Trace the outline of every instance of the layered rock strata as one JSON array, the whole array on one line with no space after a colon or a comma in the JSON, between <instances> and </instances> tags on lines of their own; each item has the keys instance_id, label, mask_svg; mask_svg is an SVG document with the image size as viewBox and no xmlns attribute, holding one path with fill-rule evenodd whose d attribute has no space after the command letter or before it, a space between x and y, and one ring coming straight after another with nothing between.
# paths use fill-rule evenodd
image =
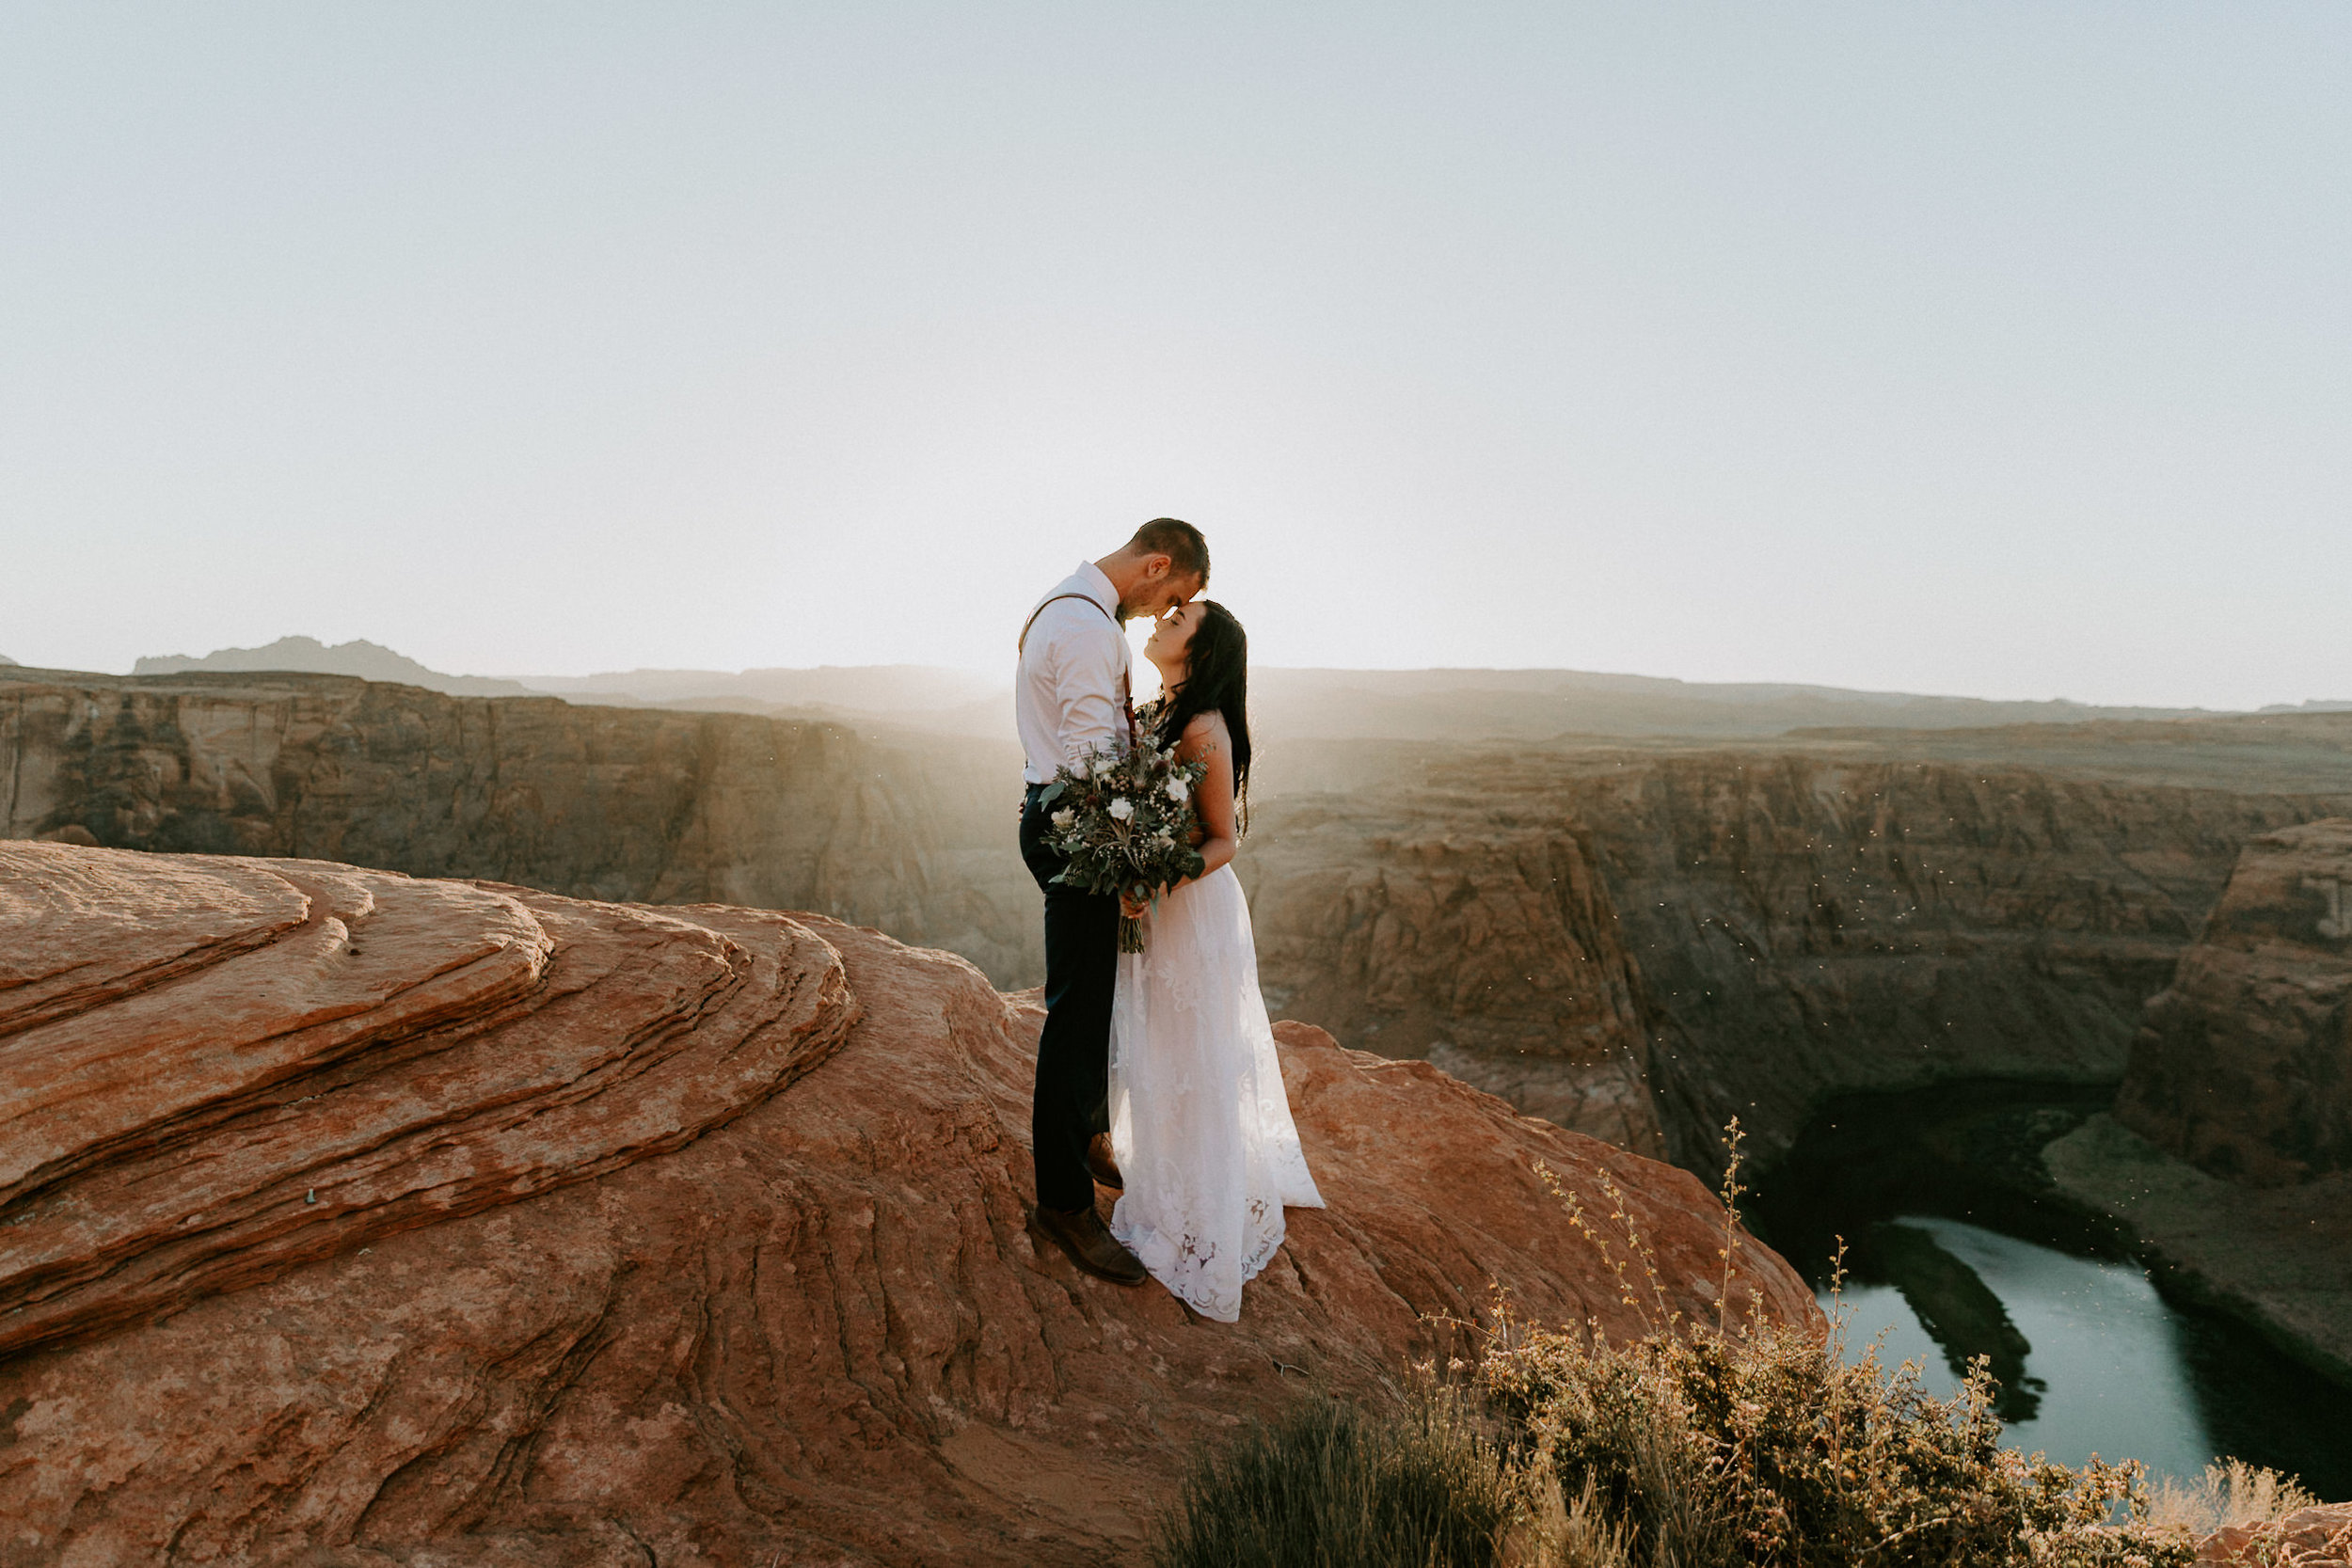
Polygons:
<instances>
[{"instance_id":1,"label":"layered rock strata","mask_svg":"<svg viewBox=\"0 0 2352 1568\"><path fill-rule=\"evenodd\" d=\"M1366 1394L1447 1343L1502 1287L1525 1316L1637 1333L1645 1321L1536 1174L1541 1162L1596 1215L1621 1210L1652 1252L1670 1309L1816 1319L1810 1294L1777 1257L1747 1242L1724 1270L1724 1215L1692 1176L1514 1113L1428 1066L1343 1051L1316 1029L1279 1026L1286 1089L1328 1209L1292 1212L1289 1240L1232 1326L1203 1323L1155 1287L1121 1291L1083 1276L1025 1231L1027 1093L1039 1012L959 960L822 918L716 909L639 910L308 863L188 858L7 846L0 1103L11 1156L6 1271L13 1349L0 1360L0 1562L1088 1564L1136 1560L1143 1528L1196 1441L1315 1389Z\"/></svg>"},{"instance_id":2,"label":"layered rock strata","mask_svg":"<svg viewBox=\"0 0 2352 1568\"><path fill-rule=\"evenodd\" d=\"M699 911L692 921L529 892L413 879L312 862L224 860L0 843L0 927L11 956L0 975L0 1354L170 1310L375 1238L523 1197L682 1145L768 1097L838 1044L853 1015L839 959L795 921L750 911Z\"/></svg>"},{"instance_id":3,"label":"layered rock strata","mask_svg":"<svg viewBox=\"0 0 2352 1568\"><path fill-rule=\"evenodd\" d=\"M1644 1152L1661 1154L1665 1145L1649 1085L1649 1047L1639 971L1626 949L1617 915L1573 825L1502 819L1475 811L1437 820L1379 798L1273 808L1244 865L1260 943L1262 974L1273 1006L1324 1020L1385 1054L1428 1059L1533 1114Z\"/></svg>"},{"instance_id":4,"label":"layered rock strata","mask_svg":"<svg viewBox=\"0 0 2352 1568\"><path fill-rule=\"evenodd\" d=\"M434 877L485 878L581 897L819 911L964 953L1004 985L1034 984L1042 964L1033 887L1011 847L1018 748L910 735L879 739L840 725L738 714L569 705L557 698L471 698L335 675L207 673L125 678L12 669L0 678L0 838L45 838L148 850L322 858Z\"/></svg>"},{"instance_id":5,"label":"layered rock strata","mask_svg":"<svg viewBox=\"0 0 2352 1568\"><path fill-rule=\"evenodd\" d=\"M1380 1047L1433 1050L1472 1080L1572 1116L1586 1085L1645 1075L1674 1158L1703 1170L1719 1161L1719 1130L1736 1114L1772 1159L1828 1094L1988 1077L2094 1085L2121 1077L2144 1000L2162 987L2227 881L2239 847L2255 835L2344 809L2347 800L2158 787L1978 766L1859 762L1794 753L1603 753L1560 751L1424 752L1411 781L1270 800L1250 846L1267 984L1315 1003Z\"/></svg>"},{"instance_id":6,"label":"layered rock strata","mask_svg":"<svg viewBox=\"0 0 2352 1568\"><path fill-rule=\"evenodd\" d=\"M2334 818L2256 837L2249 844L2199 941L2183 955L2170 985L2149 1003L2117 1103L2118 1118L2149 1140L2212 1174L2254 1186L2288 1185L2352 1168L2352 818Z\"/></svg>"},{"instance_id":7,"label":"layered rock strata","mask_svg":"<svg viewBox=\"0 0 2352 1568\"><path fill-rule=\"evenodd\" d=\"M1268 995L1389 1055L1422 1056L1562 1124L1712 1169L1722 1123L1740 1115L1768 1161L1828 1095L1982 1076L2106 1084L2121 1077L2144 999L2165 986L2250 836L2352 809L2352 795L2279 794L2273 783L2323 776L2352 724L2323 715L2269 724L2028 726L2046 769L1963 755L2024 745L2001 732L1930 736L1946 761L1890 761L1885 741L1702 751L1268 743L1256 825L1239 866L1254 901ZM194 674L128 679L0 672L0 834L155 849L326 856L429 876L485 877L578 896L812 909L964 954L1002 985L1032 984L1041 974L1036 894L1011 847L1012 749L748 715L569 706L550 699L464 699L330 676ZM2247 788L2182 788L2148 782L2217 756L2198 777L2244 774ZM2276 730L2300 747L2285 773L2254 767L2249 748Z\"/></svg>"},{"instance_id":8,"label":"layered rock strata","mask_svg":"<svg viewBox=\"0 0 2352 1568\"><path fill-rule=\"evenodd\" d=\"M2250 838L2199 939L2183 953L2169 985L2148 1003L2114 1109L2042 1150L2042 1160L2061 1194L2112 1221L2172 1289L2248 1323L2299 1358L2352 1386L2352 817L2315 821Z\"/></svg>"}]
</instances>

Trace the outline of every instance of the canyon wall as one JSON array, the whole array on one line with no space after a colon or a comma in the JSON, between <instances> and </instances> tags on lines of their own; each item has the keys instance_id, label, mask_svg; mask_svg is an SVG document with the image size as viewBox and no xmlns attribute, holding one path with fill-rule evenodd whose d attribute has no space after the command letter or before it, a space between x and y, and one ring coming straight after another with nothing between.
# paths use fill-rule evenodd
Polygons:
<instances>
[{"instance_id":1,"label":"canyon wall","mask_svg":"<svg viewBox=\"0 0 2352 1568\"><path fill-rule=\"evenodd\" d=\"M319 857L431 876L482 877L583 897L815 910L963 954L1002 984L1032 984L1042 959L1033 886L1010 847L1018 778L1017 750L926 736L877 739L838 725L744 715L569 705L556 698L467 698L333 675L190 673L128 678L12 670L0 689L0 838L54 836L136 849Z\"/></svg>"},{"instance_id":2,"label":"canyon wall","mask_svg":"<svg viewBox=\"0 0 2352 1568\"><path fill-rule=\"evenodd\" d=\"M1922 737L1935 761L1887 754L1900 740L1696 749L1303 743L1270 735L1252 832L1236 866L1252 896L1268 999L1394 1057L1421 1056L1557 1123L1709 1170L1723 1122L1737 1114L1771 1156L1828 1093L1988 1076L2101 1084L2121 1078L2143 1002L2165 986L2249 837L2352 809L2352 794L2302 787L2342 778L2352 722L2053 727ZM814 910L964 955L1004 987L1041 978L1037 894L1012 849L1017 755L1008 745L748 715L567 705L553 699L469 699L332 676L192 674L130 679L12 670L0 674L0 837L62 836L133 848L332 857L421 875L479 877L588 897ZM2041 767L1958 754L2030 744ZM2245 779L2241 788L2162 784L2166 774Z\"/></svg>"},{"instance_id":3,"label":"canyon wall","mask_svg":"<svg viewBox=\"0 0 2352 1568\"><path fill-rule=\"evenodd\" d=\"M1787 1146L1820 1098L1835 1090L1908 1087L1975 1076L2101 1083L2120 1078L2144 1000L2164 986L2251 836L2343 809L2347 800L2131 784L1986 765L1860 761L1794 750L1654 754L1498 750L1423 753L1417 781L1269 800L1250 847L1267 975L1382 1050L1430 1051L1464 1076L1528 1104L1572 1103L1589 1086L1645 1077L1673 1158L1702 1171L1716 1164L1719 1130L1736 1114L1767 1158Z\"/></svg>"},{"instance_id":4,"label":"canyon wall","mask_svg":"<svg viewBox=\"0 0 2352 1568\"><path fill-rule=\"evenodd\" d=\"M1324 1020L1365 1047L1394 1056L1425 1058L1537 1116L1650 1153L1665 1149L1650 1083L1650 1052L1641 981L1606 888L1574 823L1515 816L1440 796L1379 794L1273 802L1265 809L1239 864L1251 902L1269 1006Z\"/></svg>"},{"instance_id":5,"label":"canyon wall","mask_svg":"<svg viewBox=\"0 0 2352 1568\"><path fill-rule=\"evenodd\" d=\"M2294 1185L2352 1168L2352 819L2338 817L2259 836L2248 844L2200 940L2184 954L2169 986L2149 1003L2116 1106L2117 1119L2151 1142L2215 1176L2256 1187Z\"/></svg>"}]
</instances>

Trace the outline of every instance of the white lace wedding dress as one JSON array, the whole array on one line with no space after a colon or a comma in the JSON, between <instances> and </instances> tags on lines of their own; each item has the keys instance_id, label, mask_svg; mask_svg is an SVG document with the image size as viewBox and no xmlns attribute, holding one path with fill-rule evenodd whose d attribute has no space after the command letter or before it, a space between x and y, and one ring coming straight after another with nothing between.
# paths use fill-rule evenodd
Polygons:
<instances>
[{"instance_id":1,"label":"white lace wedding dress","mask_svg":"<svg viewBox=\"0 0 2352 1568\"><path fill-rule=\"evenodd\" d=\"M1110 1229L1171 1292L1210 1320L1237 1321L1243 1285L1263 1269L1285 1238L1284 1206L1324 1207L1300 1149L1259 983L1253 935L1243 891L1230 865L1157 900L1146 923L1146 953L1120 958L1112 1032L1109 1106L1113 1149L1126 1185L1114 1209Z\"/></svg>"}]
</instances>

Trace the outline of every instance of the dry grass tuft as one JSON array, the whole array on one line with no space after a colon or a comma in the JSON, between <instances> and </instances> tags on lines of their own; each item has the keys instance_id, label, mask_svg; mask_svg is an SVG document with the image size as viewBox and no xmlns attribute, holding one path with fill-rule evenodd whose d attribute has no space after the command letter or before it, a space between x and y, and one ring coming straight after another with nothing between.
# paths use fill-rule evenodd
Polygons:
<instances>
[{"instance_id":1,"label":"dry grass tuft","mask_svg":"<svg viewBox=\"0 0 2352 1568\"><path fill-rule=\"evenodd\" d=\"M2318 1505L2320 1501L2293 1478L2234 1459L2205 1467L2201 1482L2192 1483L2166 1477L2149 1493L2147 1513L2150 1524L2202 1536L2228 1528L2248 1526Z\"/></svg>"},{"instance_id":2,"label":"dry grass tuft","mask_svg":"<svg viewBox=\"0 0 2352 1568\"><path fill-rule=\"evenodd\" d=\"M1375 1412L1331 1401L1310 1400L1276 1420L1196 1457L1152 1545L1153 1568L1500 1568L1504 1535L1520 1512L1518 1481L1459 1393L1425 1383L1393 1408Z\"/></svg>"}]
</instances>

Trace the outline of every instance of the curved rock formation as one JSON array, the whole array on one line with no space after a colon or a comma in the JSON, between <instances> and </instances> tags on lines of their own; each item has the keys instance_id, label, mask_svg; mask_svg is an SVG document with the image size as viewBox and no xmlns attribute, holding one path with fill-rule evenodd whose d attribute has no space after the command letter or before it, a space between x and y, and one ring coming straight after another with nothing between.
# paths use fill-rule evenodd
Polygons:
<instances>
[{"instance_id":1,"label":"curved rock formation","mask_svg":"<svg viewBox=\"0 0 2352 1568\"><path fill-rule=\"evenodd\" d=\"M306 862L215 860L0 843L0 936L25 977L0 972L0 1354L164 1311L387 1234L512 1200L677 1147L766 1098L836 1046L853 1016L839 959L803 927L781 916L733 910L691 924L664 914Z\"/></svg>"},{"instance_id":2,"label":"curved rock formation","mask_svg":"<svg viewBox=\"0 0 2352 1568\"><path fill-rule=\"evenodd\" d=\"M2200 940L2183 955L2170 986L2150 1002L2116 1107L2117 1118L2158 1146L2218 1177L2259 1187L2294 1184L2352 1167L2352 818L2334 818L2264 835L2249 842Z\"/></svg>"},{"instance_id":3,"label":"curved rock formation","mask_svg":"<svg viewBox=\"0 0 2352 1568\"><path fill-rule=\"evenodd\" d=\"M968 963L821 918L711 908L634 909L310 863L174 857L24 844L0 846L0 1117L9 1159L0 1256L10 1350L0 1364L0 1562L1080 1564L1126 1560L1197 1439L1313 1389L1375 1389L1504 1288L1527 1316L1635 1331L1641 1319L1532 1168L1546 1163L1594 1213L1623 1212L1650 1242L1671 1307L1714 1313L1723 1213L1692 1176L1514 1113L1429 1067L1343 1051L1318 1030L1280 1025L1284 1079L1328 1210L1293 1212L1290 1239L1232 1326L1203 1323L1153 1286L1127 1291L1086 1278L1025 1232L1027 1089L1038 1008L994 991ZM1811 1320L1812 1298L1781 1260L1751 1242L1737 1252L1727 1308Z\"/></svg>"}]
</instances>

